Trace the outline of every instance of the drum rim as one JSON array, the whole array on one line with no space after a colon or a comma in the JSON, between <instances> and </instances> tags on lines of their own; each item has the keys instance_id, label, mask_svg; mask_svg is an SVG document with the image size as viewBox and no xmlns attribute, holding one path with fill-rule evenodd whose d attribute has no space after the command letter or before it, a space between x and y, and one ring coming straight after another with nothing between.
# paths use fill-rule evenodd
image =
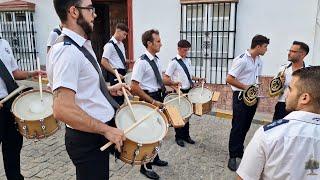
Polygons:
<instances>
[{"instance_id":1,"label":"drum rim","mask_svg":"<svg viewBox=\"0 0 320 180\"><path fill-rule=\"evenodd\" d=\"M211 96L209 100L204 103L206 103L210 101L211 101L212 97L213 97L214 91L213 91L207 87L203 87L205 89L209 90L211 93L212 91ZM194 87L191 89L190 90L188 93L188 96L189 97L189 94L192 92L190 91L194 91L194 89L201 89L202 87ZM194 104L205 104L203 103L198 103L192 102ZM191 103L191 101L189 98L188 97L189 101L190 100Z\"/></svg>"},{"instance_id":2,"label":"drum rim","mask_svg":"<svg viewBox=\"0 0 320 180\"><path fill-rule=\"evenodd\" d=\"M161 112L158 108L157 112L163 117L163 120L165 124L165 131L161 133L160 139L159 139L152 141L147 141L141 144L151 144L161 141L166 136L168 129L167 123L167 119L163 112ZM157 107L149 103L142 101L132 101L129 103L134 104L142 104L150 107L154 109ZM117 116L120 111L121 110L127 106L129 106L126 104L122 104L124 105L121 105L119 109L116 112L115 119L114 117L116 126L118 129L118 125L119 125L117 120ZM135 143L139 143L141 142L137 142L131 139L126 136L127 139Z\"/></svg>"},{"instance_id":3,"label":"drum rim","mask_svg":"<svg viewBox=\"0 0 320 180\"><path fill-rule=\"evenodd\" d=\"M184 116L183 119L185 119L189 117L193 114L193 104L187 97L183 96L180 97L184 99L186 100L187 100L187 101L190 105L191 109L190 107L191 113L188 114L188 116ZM170 95L178 95L178 93L169 93L164 99L164 103L165 101L165 99Z\"/></svg>"},{"instance_id":4,"label":"drum rim","mask_svg":"<svg viewBox=\"0 0 320 180\"><path fill-rule=\"evenodd\" d=\"M26 96L24 95L29 94L34 92L38 92L41 91L37 89L33 89L22 93L14 99L14 100L11 106L11 110L10 110L13 115L17 118L24 121L36 121L38 120L22 119L18 116L17 115L13 110L18 100L19 99L23 96ZM52 92L47 90L44 90L42 91L50 94L53 95L53 93ZM50 115L42 118L43 119L45 119L53 115L53 114Z\"/></svg>"}]
</instances>

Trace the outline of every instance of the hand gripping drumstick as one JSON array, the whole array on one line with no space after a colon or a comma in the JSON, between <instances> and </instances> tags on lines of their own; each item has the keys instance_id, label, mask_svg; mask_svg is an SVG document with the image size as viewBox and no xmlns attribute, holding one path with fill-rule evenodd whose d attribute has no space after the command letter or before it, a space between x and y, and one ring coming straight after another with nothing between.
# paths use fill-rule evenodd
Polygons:
<instances>
[{"instance_id":1,"label":"hand gripping drumstick","mask_svg":"<svg viewBox=\"0 0 320 180\"><path fill-rule=\"evenodd\" d=\"M128 97L128 95L124 87L122 87L122 90L124 94L126 100L128 104L130 109L133 116L134 121L137 122L137 118L135 116L131 103ZM115 74L119 83L122 83L122 81L117 70L115 68Z\"/></svg>"},{"instance_id":2,"label":"hand gripping drumstick","mask_svg":"<svg viewBox=\"0 0 320 180\"><path fill-rule=\"evenodd\" d=\"M1 104L3 104L11 98L17 94L21 91L27 87L23 85L19 87L12 92L3 99L0 101Z\"/></svg>"},{"instance_id":3,"label":"hand gripping drumstick","mask_svg":"<svg viewBox=\"0 0 320 180\"><path fill-rule=\"evenodd\" d=\"M125 136L127 134L136 127L148 118L160 108L158 107L155 108L155 109L145 116L140 120L131 125L130 127L125 130L124 131ZM101 151L103 151L113 144L113 142L109 141L111 142L109 142L100 148ZM179 98L180 97L175 97L177 98L174 98L170 100L163 104L167 104ZM185 96L188 94L184 94L181 96Z\"/></svg>"}]
</instances>

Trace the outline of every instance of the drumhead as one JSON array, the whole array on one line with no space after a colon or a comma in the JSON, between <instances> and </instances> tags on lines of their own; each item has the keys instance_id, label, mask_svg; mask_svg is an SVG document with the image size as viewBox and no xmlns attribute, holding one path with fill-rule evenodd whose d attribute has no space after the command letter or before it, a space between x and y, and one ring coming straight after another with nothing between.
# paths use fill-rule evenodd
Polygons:
<instances>
[{"instance_id":1,"label":"drumhead","mask_svg":"<svg viewBox=\"0 0 320 180\"><path fill-rule=\"evenodd\" d=\"M191 116L193 112L193 107L191 102L184 96L180 97L180 105L179 103L178 94L174 93L170 93L172 94L169 94L165 97L164 102L167 102L175 98L178 98L168 103L168 105L171 105L177 108L178 108L179 112L183 119L187 118Z\"/></svg>"},{"instance_id":2,"label":"drumhead","mask_svg":"<svg viewBox=\"0 0 320 180\"><path fill-rule=\"evenodd\" d=\"M148 118L128 133L127 132L126 137L132 141L143 144L149 144L157 142L163 139L167 132L167 124L164 118L165 118L164 114L156 111ZM130 109L129 106L122 106L117 112L115 118L115 122L117 127L122 130L125 130L132 126L135 122ZM152 111L154 111L154 107L144 102L132 102L132 107L135 115L138 121L147 115Z\"/></svg>"},{"instance_id":3,"label":"drumhead","mask_svg":"<svg viewBox=\"0 0 320 180\"><path fill-rule=\"evenodd\" d=\"M201 87L194 87L196 88L192 88L189 92L188 95L188 99L193 103L201 103L199 104L205 103L209 101L211 101L213 94L213 92L209 89L205 87L203 88L203 92Z\"/></svg>"},{"instance_id":4,"label":"drumhead","mask_svg":"<svg viewBox=\"0 0 320 180\"><path fill-rule=\"evenodd\" d=\"M12 113L17 117L22 120L35 121L46 118L53 114L53 108L52 110L53 102L53 97L51 92L47 91L43 91L43 98L41 102L40 91L38 90L32 90L24 93L18 96L14 101L11 108Z\"/></svg>"}]
</instances>

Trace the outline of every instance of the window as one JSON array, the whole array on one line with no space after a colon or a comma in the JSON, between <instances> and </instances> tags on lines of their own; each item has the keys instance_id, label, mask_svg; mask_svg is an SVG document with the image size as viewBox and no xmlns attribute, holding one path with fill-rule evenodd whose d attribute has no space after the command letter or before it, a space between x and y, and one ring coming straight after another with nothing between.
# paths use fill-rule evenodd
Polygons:
<instances>
[{"instance_id":1,"label":"window","mask_svg":"<svg viewBox=\"0 0 320 180\"><path fill-rule=\"evenodd\" d=\"M191 60L193 74L200 77L205 77L208 83L223 84L225 83L225 79L232 60L234 57L236 25L236 20L237 2L212 2L208 3L201 3L181 4L181 16L180 39L187 39L192 45L189 57Z\"/></svg>"},{"instance_id":2,"label":"window","mask_svg":"<svg viewBox=\"0 0 320 180\"><path fill-rule=\"evenodd\" d=\"M33 16L34 12L30 11L2 11L0 14L0 33L3 38L7 40L12 48L14 56L17 59L19 67L23 70L34 70L36 67L36 57L37 53L35 43L35 34Z\"/></svg>"}]
</instances>

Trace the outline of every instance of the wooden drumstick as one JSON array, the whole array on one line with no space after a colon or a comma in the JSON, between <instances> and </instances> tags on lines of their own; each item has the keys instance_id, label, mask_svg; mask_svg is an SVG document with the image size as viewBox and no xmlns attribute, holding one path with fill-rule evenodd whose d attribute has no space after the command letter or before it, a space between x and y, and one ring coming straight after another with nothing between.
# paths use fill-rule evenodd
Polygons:
<instances>
[{"instance_id":1,"label":"wooden drumstick","mask_svg":"<svg viewBox=\"0 0 320 180\"><path fill-rule=\"evenodd\" d=\"M200 97L201 97L203 92L204 86L204 81L200 82L202 83L201 88L201 92Z\"/></svg>"},{"instance_id":2,"label":"wooden drumstick","mask_svg":"<svg viewBox=\"0 0 320 180\"><path fill-rule=\"evenodd\" d=\"M140 120L131 125L131 126L124 131L124 133L125 135L129 133L129 132L135 128L144 121L148 118L159 109L158 108L157 106L155 109L145 116ZM109 141L111 142L109 142L100 148L101 151L103 151L113 144L113 142Z\"/></svg>"},{"instance_id":3,"label":"wooden drumstick","mask_svg":"<svg viewBox=\"0 0 320 180\"><path fill-rule=\"evenodd\" d=\"M181 96L174 98L168 101L163 103L165 105L166 105L171 102L176 100L180 98L178 97L183 97L189 95L187 94L182 94Z\"/></svg>"},{"instance_id":4,"label":"wooden drumstick","mask_svg":"<svg viewBox=\"0 0 320 180\"><path fill-rule=\"evenodd\" d=\"M178 87L178 94L179 100L178 98L179 102L179 106L180 105L180 101L181 97L180 99L181 93L180 88L181 90L180 84Z\"/></svg>"},{"instance_id":5,"label":"wooden drumstick","mask_svg":"<svg viewBox=\"0 0 320 180\"><path fill-rule=\"evenodd\" d=\"M129 106L131 112L133 116L134 121L137 122L137 118L135 116L131 103L128 97L128 95L124 87L122 87L122 90L124 94L124 96ZM119 83L122 83L122 81L117 70L115 68L115 74Z\"/></svg>"},{"instance_id":6,"label":"wooden drumstick","mask_svg":"<svg viewBox=\"0 0 320 180\"><path fill-rule=\"evenodd\" d=\"M0 101L1 104L3 104L11 98L17 94L21 91L27 87L23 85L22 85L16 89L8 95L3 99Z\"/></svg>"},{"instance_id":7,"label":"wooden drumstick","mask_svg":"<svg viewBox=\"0 0 320 180\"><path fill-rule=\"evenodd\" d=\"M40 91L41 102L43 102L43 98L42 87L41 74L40 72L38 76L39 89ZM40 64L40 60L38 56L37 58L37 63L39 73L40 71L41 71Z\"/></svg>"}]
</instances>

